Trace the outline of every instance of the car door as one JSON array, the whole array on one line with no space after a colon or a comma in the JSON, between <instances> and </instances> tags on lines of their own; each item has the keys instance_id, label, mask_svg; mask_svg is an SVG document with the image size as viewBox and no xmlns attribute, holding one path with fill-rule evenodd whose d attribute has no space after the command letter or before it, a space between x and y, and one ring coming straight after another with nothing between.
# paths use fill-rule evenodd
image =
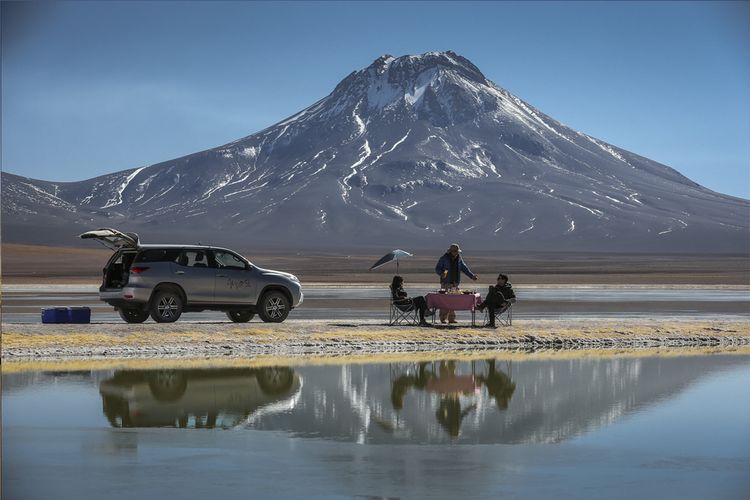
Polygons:
<instances>
[{"instance_id":1,"label":"car door","mask_svg":"<svg viewBox=\"0 0 750 500\"><path fill-rule=\"evenodd\" d=\"M192 249L188 248L183 250L175 262L171 264L174 282L181 286L185 292L188 304L210 304L214 303L214 292L215 270L212 266L210 260L210 251L206 249Z\"/></svg>"},{"instance_id":2,"label":"car door","mask_svg":"<svg viewBox=\"0 0 750 500\"><path fill-rule=\"evenodd\" d=\"M253 277L252 266L238 255L230 251L213 249L213 254L216 267L215 271L215 302L223 304L256 304L257 282Z\"/></svg>"}]
</instances>

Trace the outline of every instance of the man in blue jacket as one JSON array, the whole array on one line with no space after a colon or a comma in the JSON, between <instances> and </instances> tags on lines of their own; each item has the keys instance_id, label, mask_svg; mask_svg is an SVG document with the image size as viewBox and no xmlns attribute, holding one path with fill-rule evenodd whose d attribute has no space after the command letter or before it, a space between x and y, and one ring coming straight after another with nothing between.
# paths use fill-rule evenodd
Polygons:
<instances>
[{"instance_id":1,"label":"man in blue jacket","mask_svg":"<svg viewBox=\"0 0 750 500\"><path fill-rule=\"evenodd\" d=\"M479 278L473 273L463 261L460 248L456 243L450 245L449 249L439 260L436 266L435 271L440 277L441 288L459 287L462 272L475 281ZM441 323L445 323L447 318L449 323L456 323L455 316L455 311L451 310L440 309L440 319Z\"/></svg>"}]
</instances>

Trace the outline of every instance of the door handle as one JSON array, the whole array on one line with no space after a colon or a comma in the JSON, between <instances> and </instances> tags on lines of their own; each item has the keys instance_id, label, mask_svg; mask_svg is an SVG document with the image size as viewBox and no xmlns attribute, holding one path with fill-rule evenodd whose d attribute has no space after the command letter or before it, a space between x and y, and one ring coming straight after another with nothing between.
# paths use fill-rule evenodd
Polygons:
<instances>
[{"instance_id":1,"label":"door handle","mask_svg":"<svg viewBox=\"0 0 750 500\"><path fill-rule=\"evenodd\" d=\"M176 271L175 274L178 275L183 275L186 273L183 271Z\"/></svg>"},{"instance_id":2,"label":"door handle","mask_svg":"<svg viewBox=\"0 0 750 500\"><path fill-rule=\"evenodd\" d=\"M222 278L227 276L223 274L222 274L217 274L216 277L220 277Z\"/></svg>"}]
</instances>

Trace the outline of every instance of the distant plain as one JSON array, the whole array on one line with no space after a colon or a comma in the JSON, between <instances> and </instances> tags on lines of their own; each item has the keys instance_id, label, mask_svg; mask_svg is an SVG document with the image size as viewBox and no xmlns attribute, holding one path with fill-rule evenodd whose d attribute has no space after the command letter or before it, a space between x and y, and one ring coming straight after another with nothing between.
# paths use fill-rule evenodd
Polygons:
<instances>
[{"instance_id":1,"label":"distant plain","mask_svg":"<svg viewBox=\"0 0 750 500\"><path fill-rule=\"evenodd\" d=\"M465 249L464 260L480 278L476 284L464 276L462 283L465 287L477 288L493 283L498 271L508 274L513 285L615 285L717 285L750 286L750 258L746 255L636 254L528 253L521 252L507 253L475 252ZM98 284L101 278L101 270L113 252L103 248L58 247L35 245L2 244L2 283ZM349 285L387 283L396 272L396 264L391 264L374 271L368 271L372 264L390 249L384 247L381 253L356 254L345 251L311 254L299 251L253 253L249 248L234 248L259 267L291 272L299 277L302 283L339 284ZM445 249L435 249L433 253L415 252L415 257L400 260L399 272L409 284L437 284L434 265Z\"/></svg>"}]
</instances>

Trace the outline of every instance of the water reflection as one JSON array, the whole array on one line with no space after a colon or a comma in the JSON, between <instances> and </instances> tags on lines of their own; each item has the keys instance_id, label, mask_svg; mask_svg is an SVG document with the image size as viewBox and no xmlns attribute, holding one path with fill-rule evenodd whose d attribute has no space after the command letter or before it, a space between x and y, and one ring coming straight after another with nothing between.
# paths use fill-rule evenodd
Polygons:
<instances>
[{"instance_id":1,"label":"water reflection","mask_svg":"<svg viewBox=\"0 0 750 500\"><path fill-rule=\"evenodd\" d=\"M477 409L477 403L472 401L462 406L461 398L470 397L480 392L483 385L490 397L494 399L499 410L506 410L516 387L509 375L496 368L496 361L492 359L486 361L487 365L486 373L477 374L475 370L476 366L472 362L472 372L467 374L457 374L458 362L453 360L439 362L437 370L426 362L419 363L414 373L405 373L397 377L392 383L391 400L394 410L402 410L405 397L411 388L439 395L440 401L435 415L440 424L450 436L455 437L459 435L462 420L470 413Z\"/></svg>"},{"instance_id":2,"label":"water reflection","mask_svg":"<svg viewBox=\"0 0 750 500\"><path fill-rule=\"evenodd\" d=\"M272 367L256 369L157 370L131 371L116 371L112 377L101 382L99 388L103 403L103 412L110 424L116 427L234 428L261 409L281 411L294 406L294 395L299 392L300 378L288 367Z\"/></svg>"},{"instance_id":3,"label":"water reflection","mask_svg":"<svg viewBox=\"0 0 750 500\"><path fill-rule=\"evenodd\" d=\"M750 402L745 395L750 381L750 357L746 354L677 355L671 350L667 356L605 357L591 353L493 353L482 358L369 364L192 370L98 370L74 372L6 372L2 374L2 469L4 498L198 498L273 497L490 497L548 498L556 496L597 497L603 491L639 498L747 498L750 431Z\"/></svg>"},{"instance_id":4,"label":"water reflection","mask_svg":"<svg viewBox=\"0 0 750 500\"><path fill-rule=\"evenodd\" d=\"M666 358L589 358L507 362L500 358L474 361L444 360L426 363L403 363L299 368L306 382L293 411L265 415L253 420L252 428L268 430L285 430L296 435L377 444L400 443L526 443L559 442L613 422L634 411L639 411L679 392L691 383L726 365L745 362L739 358L684 357Z\"/></svg>"},{"instance_id":5,"label":"water reflection","mask_svg":"<svg viewBox=\"0 0 750 500\"><path fill-rule=\"evenodd\" d=\"M719 356L664 358L584 358L549 360L446 360L406 363L228 369L188 370L117 371L98 383L105 417L112 427L156 427L244 429L283 431L295 436L377 444L402 443L537 443L562 441L608 424L679 393L683 388L714 371L747 362L745 357Z\"/></svg>"}]
</instances>

